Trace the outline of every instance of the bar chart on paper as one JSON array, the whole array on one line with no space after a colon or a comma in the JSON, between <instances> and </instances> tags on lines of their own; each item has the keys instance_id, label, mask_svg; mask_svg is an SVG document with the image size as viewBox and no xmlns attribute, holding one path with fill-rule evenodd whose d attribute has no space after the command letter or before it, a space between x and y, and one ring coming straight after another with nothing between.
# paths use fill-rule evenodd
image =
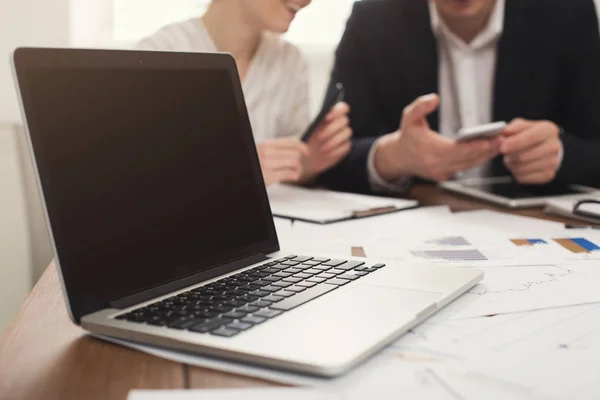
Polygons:
<instances>
[{"instance_id":1,"label":"bar chart on paper","mask_svg":"<svg viewBox=\"0 0 600 400\"><path fill-rule=\"evenodd\" d=\"M411 254L416 257L420 258L437 260L456 261L485 261L489 259L480 251L476 249L458 250L448 249L446 250L415 250L411 251Z\"/></svg>"},{"instance_id":2,"label":"bar chart on paper","mask_svg":"<svg viewBox=\"0 0 600 400\"><path fill-rule=\"evenodd\" d=\"M567 250L575 254L589 254L595 252L600 252L600 246L585 238L557 238L552 240Z\"/></svg>"},{"instance_id":3,"label":"bar chart on paper","mask_svg":"<svg viewBox=\"0 0 600 400\"><path fill-rule=\"evenodd\" d=\"M461 236L447 236L449 237L444 237L432 239L425 242L427 244L442 246L470 246L471 244L465 237Z\"/></svg>"},{"instance_id":4,"label":"bar chart on paper","mask_svg":"<svg viewBox=\"0 0 600 400\"><path fill-rule=\"evenodd\" d=\"M547 244L547 241L546 241L542 239L508 239L515 245L521 247L527 247Z\"/></svg>"}]
</instances>

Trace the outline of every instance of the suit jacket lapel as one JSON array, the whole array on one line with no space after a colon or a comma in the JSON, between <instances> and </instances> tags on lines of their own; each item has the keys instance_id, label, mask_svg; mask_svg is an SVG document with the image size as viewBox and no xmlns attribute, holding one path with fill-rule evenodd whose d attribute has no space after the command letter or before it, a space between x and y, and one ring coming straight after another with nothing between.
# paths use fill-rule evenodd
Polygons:
<instances>
[{"instance_id":1,"label":"suit jacket lapel","mask_svg":"<svg viewBox=\"0 0 600 400\"><path fill-rule=\"evenodd\" d=\"M509 122L516 117L526 117L532 94L527 88L530 82L535 79L535 42L540 34L535 28L535 16L529 0L507 0L503 33L498 43L493 100L493 120ZM510 174L503 164L502 157L498 157L493 164L493 175L497 176Z\"/></svg>"},{"instance_id":2,"label":"suit jacket lapel","mask_svg":"<svg viewBox=\"0 0 600 400\"><path fill-rule=\"evenodd\" d=\"M438 61L437 41L431 29L430 15L427 1L419 1L409 0L407 10L407 21L413 21L407 38L404 39L406 51L404 59L407 64L403 67L408 71L405 75L409 80L404 84L407 89L406 93L411 99L409 103L419 96L432 93L438 93L438 76L439 72ZM439 126L439 112L435 112L428 117L428 121L432 129L437 131Z\"/></svg>"}]
</instances>

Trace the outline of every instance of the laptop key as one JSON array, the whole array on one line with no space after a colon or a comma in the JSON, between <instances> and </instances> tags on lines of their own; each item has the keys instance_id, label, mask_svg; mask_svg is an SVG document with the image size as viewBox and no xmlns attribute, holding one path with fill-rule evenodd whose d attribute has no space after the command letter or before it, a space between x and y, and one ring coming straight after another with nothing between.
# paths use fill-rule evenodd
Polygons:
<instances>
[{"instance_id":1,"label":"laptop key","mask_svg":"<svg viewBox=\"0 0 600 400\"><path fill-rule=\"evenodd\" d=\"M351 274L341 274L343 275L338 275L337 278L340 279L350 280L350 281L358 279L359 277L355 275Z\"/></svg>"},{"instance_id":2,"label":"laptop key","mask_svg":"<svg viewBox=\"0 0 600 400\"><path fill-rule=\"evenodd\" d=\"M308 274L314 275L319 274L322 272L322 271L312 268L310 269L304 270L303 273Z\"/></svg>"},{"instance_id":3,"label":"laptop key","mask_svg":"<svg viewBox=\"0 0 600 400\"><path fill-rule=\"evenodd\" d=\"M334 274L334 275L338 275L346 273L347 271L336 269L332 269L328 271L327 272L327 273Z\"/></svg>"},{"instance_id":4,"label":"laptop key","mask_svg":"<svg viewBox=\"0 0 600 400\"><path fill-rule=\"evenodd\" d=\"M246 306L239 308L236 310L237 312L248 313L253 313L263 307L261 307L250 305L246 305Z\"/></svg>"},{"instance_id":5,"label":"laptop key","mask_svg":"<svg viewBox=\"0 0 600 400\"><path fill-rule=\"evenodd\" d=\"M254 325L259 324L265 321L268 318L253 316L247 316L240 321L244 322L249 323Z\"/></svg>"},{"instance_id":6,"label":"laptop key","mask_svg":"<svg viewBox=\"0 0 600 400\"><path fill-rule=\"evenodd\" d=\"M317 265L312 267L316 270L323 271L327 271L333 268L332 266L322 265Z\"/></svg>"},{"instance_id":7,"label":"laptop key","mask_svg":"<svg viewBox=\"0 0 600 400\"><path fill-rule=\"evenodd\" d=\"M275 269L275 268L270 267L268 268L267 268L261 271L264 272L272 274L279 272L279 269Z\"/></svg>"},{"instance_id":8,"label":"laptop key","mask_svg":"<svg viewBox=\"0 0 600 400\"><path fill-rule=\"evenodd\" d=\"M311 277L312 276L311 274L307 274L303 272L295 274L292 276L298 278L302 279L306 279Z\"/></svg>"},{"instance_id":9,"label":"laptop key","mask_svg":"<svg viewBox=\"0 0 600 400\"><path fill-rule=\"evenodd\" d=\"M347 263L347 261L346 260L332 259L330 260L323 263L323 264L328 266L335 267L336 267L345 263Z\"/></svg>"},{"instance_id":10,"label":"laptop key","mask_svg":"<svg viewBox=\"0 0 600 400\"><path fill-rule=\"evenodd\" d=\"M292 283L288 282L281 281L279 282L275 282L274 281L273 286L277 287L286 288L292 285Z\"/></svg>"},{"instance_id":11,"label":"laptop key","mask_svg":"<svg viewBox=\"0 0 600 400\"><path fill-rule=\"evenodd\" d=\"M297 255L289 255L283 258L284 260L291 259L298 257Z\"/></svg>"},{"instance_id":12,"label":"laptop key","mask_svg":"<svg viewBox=\"0 0 600 400\"><path fill-rule=\"evenodd\" d=\"M309 261L302 262L303 265L306 265L313 266L321 264L321 262L317 261L316 262L313 258L313 260L309 260Z\"/></svg>"},{"instance_id":13,"label":"laptop key","mask_svg":"<svg viewBox=\"0 0 600 400\"><path fill-rule=\"evenodd\" d=\"M239 319L244 317L249 313L245 312L244 312L238 309L239 310L232 311L227 313L223 315L223 317L228 318L235 319Z\"/></svg>"},{"instance_id":14,"label":"laptop key","mask_svg":"<svg viewBox=\"0 0 600 400\"><path fill-rule=\"evenodd\" d=\"M283 289L280 287L270 286L266 286L268 287L263 287L262 290L267 292L274 293L278 292L279 291Z\"/></svg>"},{"instance_id":15,"label":"laptop key","mask_svg":"<svg viewBox=\"0 0 600 400\"><path fill-rule=\"evenodd\" d=\"M299 265L300 263L299 261L289 260L284 262L283 262L280 264L285 265L292 266Z\"/></svg>"},{"instance_id":16,"label":"laptop key","mask_svg":"<svg viewBox=\"0 0 600 400\"><path fill-rule=\"evenodd\" d=\"M327 280L325 279L327 278L317 277L313 277L309 278L305 281L317 283L321 283Z\"/></svg>"},{"instance_id":17,"label":"laptop key","mask_svg":"<svg viewBox=\"0 0 600 400\"><path fill-rule=\"evenodd\" d=\"M355 272L355 276L356 275L360 277L364 276L369 274L369 272L363 271L357 271L359 272Z\"/></svg>"},{"instance_id":18,"label":"laptop key","mask_svg":"<svg viewBox=\"0 0 600 400\"><path fill-rule=\"evenodd\" d=\"M277 303L270 306L271 309L286 311L290 310L335 289L337 287L333 285L319 285L319 286L306 290L302 293L300 293L295 296L281 301Z\"/></svg>"},{"instance_id":19,"label":"laptop key","mask_svg":"<svg viewBox=\"0 0 600 400\"><path fill-rule=\"evenodd\" d=\"M291 287L286 288L286 291L291 292L301 292L307 289L305 287L297 286L293 286Z\"/></svg>"},{"instance_id":20,"label":"laptop key","mask_svg":"<svg viewBox=\"0 0 600 400\"><path fill-rule=\"evenodd\" d=\"M261 290L257 290L250 293L251 296L262 297L264 297L270 295L270 292L265 291Z\"/></svg>"},{"instance_id":21,"label":"laptop key","mask_svg":"<svg viewBox=\"0 0 600 400\"><path fill-rule=\"evenodd\" d=\"M183 330L187 329L192 326L206 321L206 319L198 318L190 318L183 317L173 321L168 324L169 327L175 329L179 329Z\"/></svg>"},{"instance_id":22,"label":"laptop key","mask_svg":"<svg viewBox=\"0 0 600 400\"><path fill-rule=\"evenodd\" d=\"M365 265L355 268L356 271L360 271L362 272L367 270L369 268Z\"/></svg>"},{"instance_id":23,"label":"laptop key","mask_svg":"<svg viewBox=\"0 0 600 400\"><path fill-rule=\"evenodd\" d=\"M312 257L306 256L297 256L293 258L293 261L301 262L302 263L308 261L312 259Z\"/></svg>"},{"instance_id":24,"label":"laptop key","mask_svg":"<svg viewBox=\"0 0 600 400\"><path fill-rule=\"evenodd\" d=\"M195 332L202 333L206 333L228 323L232 322L232 320L227 318L214 318L205 322L189 327L188 330Z\"/></svg>"},{"instance_id":25,"label":"laptop key","mask_svg":"<svg viewBox=\"0 0 600 400\"><path fill-rule=\"evenodd\" d=\"M331 260L328 258L319 257L315 257L311 260L314 261L321 262L321 263L323 262L327 262Z\"/></svg>"},{"instance_id":26,"label":"laptop key","mask_svg":"<svg viewBox=\"0 0 600 400\"><path fill-rule=\"evenodd\" d=\"M227 329L232 329L240 331L243 331L252 327L252 324L245 322L234 322L227 325L226 326Z\"/></svg>"},{"instance_id":27,"label":"laptop key","mask_svg":"<svg viewBox=\"0 0 600 400\"><path fill-rule=\"evenodd\" d=\"M283 271L285 272L289 272L287 273L293 274L298 273L304 271L301 269L296 268L290 267L292 268L289 268L285 270Z\"/></svg>"},{"instance_id":28,"label":"laptop key","mask_svg":"<svg viewBox=\"0 0 600 400\"><path fill-rule=\"evenodd\" d=\"M303 279L299 277L290 277L283 279L283 282L287 282L296 283L301 282Z\"/></svg>"},{"instance_id":29,"label":"laptop key","mask_svg":"<svg viewBox=\"0 0 600 400\"><path fill-rule=\"evenodd\" d=\"M277 316L281 314L283 312L282 311L269 308L270 309L266 309L260 310L260 311L253 314L255 316L267 318L272 318Z\"/></svg>"},{"instance_id":30,"label":"laptop key","mask_svg":"<svg viewBox=\"0 0 600 400\"><path fill-rule=\"evenodd\" d=\"M348 262L338 266L336 267L339 269L347 271L361 266L365 264L363 261L356 261L352 260L354 261L348 261Z\"/></svg>"},{"instance_id":31,"label":"laptop key","mask_svg":"<svg viewBox=\"0 0 600 400\"><path fill-rule=\"evenodd\" d=\"M239 333L241 331L233 329L229 329L225 327L221 327L217 329L210 332L210 334L218 336L227 337L231 337Z\"/></svg>"},{"instance_id":32,"label":"laptop key","mask_svg":"<svg viewBox=\"0 0 600 400\"><path fill-rule=\"evenodd\" d=\"M294 275L288 272L281 271L273 275L275 277L287 278Z\"/></svg>"},{"instance_id":33,"label":"laptop key","mask_svg":"<svg viewBox=\"0 0 600 400\"><path fill-rule=\"evenodd\" d=\"M334 278L336 279L331 279L325 282L325 284L329 285L342 286L350 282L349 280L340 279Z\"/></svg>"},{"instance_id":34,"label":"laptop key","mask_svg":"<svg viewBox=\"0 0 600 400\"><path fill-rule=\"evenodd\" d=\"M317 283L305 281L303 282L297 283L297 287L298 286L309 288L313 287L317 285Z\"/></svg>"},{"instance_id":35,"label":"laptop key","mask_svg":"<svg viewBox=\"0 0 600 400\"><path fill-rule=\"evenodd\" d=\"M250 304L250 306L256 307L260 309L261 308L269 307L273 302L271 301L259 300ZM282 298L278 299L281 300L282 300Z\"/></svg>"},{"instance_id":36,"label":"laptop key","mask_svg":"<svg viewBox=\"0 0 600 400\"><path fill-rule=\"evenodd\" d=\"M279 281L284 277L280 277L274 275L263 278L264 281L272 282L270 283Z\"/></svg>"},{"instance_id":37,"label":"laptop key","mask_svg":"<svg viewBox=\"0 0 600 400\"><path fill-rule=\"evenodd\" d=\"M265 301L267 301L272 303L277 302L278 302L284 299L285 298L281 296L271 295L262 299Z\"/></svg>"},{"instance_id":38,"label":"laptop key","mask_svg":"<svg viewBox=\"0 0 600 400\"><path fill-rule=\"evenodd\" d=\"M297 269L304 270L309 269L313 267L313 265L310 265L300 264L293 267Z\"/></svg>"},{"instance_id":39,"label":"laptop key","mask_svg":"<svg viewBox=\"0 0 600 400\"><path fill-rule=\"evenodd\" d=\"M336 276L335 274L327 273L322 273L316 276L319 278L323 278L328 279L332 278Z\"/></svg>"},{"instance_id":40,"label":"laptop key","mask_svg":"<svg viewBox=\"0 0 600 400\"><path fill-rule=\"evenodd\" d=\"M290 297L294 295L295 293L296 292L288 291L286 290L288 289L284 289L283 291L278 292L275 294L276 296L285 297Z\"/></svg>"},{"instance_id":41,"label":"laptop key","mask_svg":"<svg viewBox=\"0 0 600 400\"><path fill-rule=\"evenodd\" d=\"M386 264L380 263L378 264L376 264L371 267L378 269L382 268L386 266Z\"/></svg>"}]
</instances>

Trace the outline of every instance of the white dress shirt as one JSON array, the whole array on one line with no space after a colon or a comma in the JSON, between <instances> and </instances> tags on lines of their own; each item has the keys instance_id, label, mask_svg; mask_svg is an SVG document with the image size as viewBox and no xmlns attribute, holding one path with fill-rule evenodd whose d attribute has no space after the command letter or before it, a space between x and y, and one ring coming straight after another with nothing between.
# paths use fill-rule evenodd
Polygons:
<instances>
[{"instance_id":1,"label":"white dress shirt","mask_svg":"<svg viewBox=\"0 0 600 400\"><path fill-rule=\"evenodd\" d=\"M242 86L255 140L257 142L280 137L299 137L307 127L309 122L308 71L306 62L297 48L277 35L265 33L254 57L251 62ZM218 52L214 42L207 31L201 18L194 18L189 20L168 25L149 37L142 40L134 47L139 50L182 51L180 52Z\"/></svg>"},{"instance_id":2,"label":"white dress shirt","mask_svg":"<svg viewBox=\"0 0 600 400\"><path fill-rule=\"evenodd\" d=\"M437 39L438 48L439 70L440 119L439 131L443 136L455 138L458 130L463 127L471 127L492 122L493 98L497 44L502 33L504 24L505 0L497 0L492 13L485 28L470 43L466 43L452 32L440 17L433 0L429 0L432 30ZM403 191L408 184L410 178L391 183L385 181L375 169L374 154L378 142L372 147L368 160L368 172L373 189L379 191ZM456 178L479 177L486 176L490 165L483 165L460 173Z\"/></svg>"}]
</instances>

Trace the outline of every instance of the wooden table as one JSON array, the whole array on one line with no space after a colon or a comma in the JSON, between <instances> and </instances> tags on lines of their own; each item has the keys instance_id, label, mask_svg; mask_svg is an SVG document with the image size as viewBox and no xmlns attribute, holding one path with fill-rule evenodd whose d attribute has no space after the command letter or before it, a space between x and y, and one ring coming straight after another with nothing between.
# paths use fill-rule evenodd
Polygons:
<instances>
[{"instance_id":1,"label":"wooden table","mask_svg":"<svg viewBox=\"0 0 600 400\"><path fill-rule=\"evenodd\" d=\"M92 338L71 322L67 314L56 271L56 266L51 263L27 299L9 328L0 341L0 400L23 399L74 399L103 400L112 399L125 400L130 389L156 389L242 387L276 385L268 382L201 368L192 367L168 361ZM448 205L455 211L482 209L502 210L486 203L447 193L433 186L417 186L410 195L425 205ZM548 217L539 210L516 211L516 214L568 222L564 219Z\"/></svg>"}]
</instances>

